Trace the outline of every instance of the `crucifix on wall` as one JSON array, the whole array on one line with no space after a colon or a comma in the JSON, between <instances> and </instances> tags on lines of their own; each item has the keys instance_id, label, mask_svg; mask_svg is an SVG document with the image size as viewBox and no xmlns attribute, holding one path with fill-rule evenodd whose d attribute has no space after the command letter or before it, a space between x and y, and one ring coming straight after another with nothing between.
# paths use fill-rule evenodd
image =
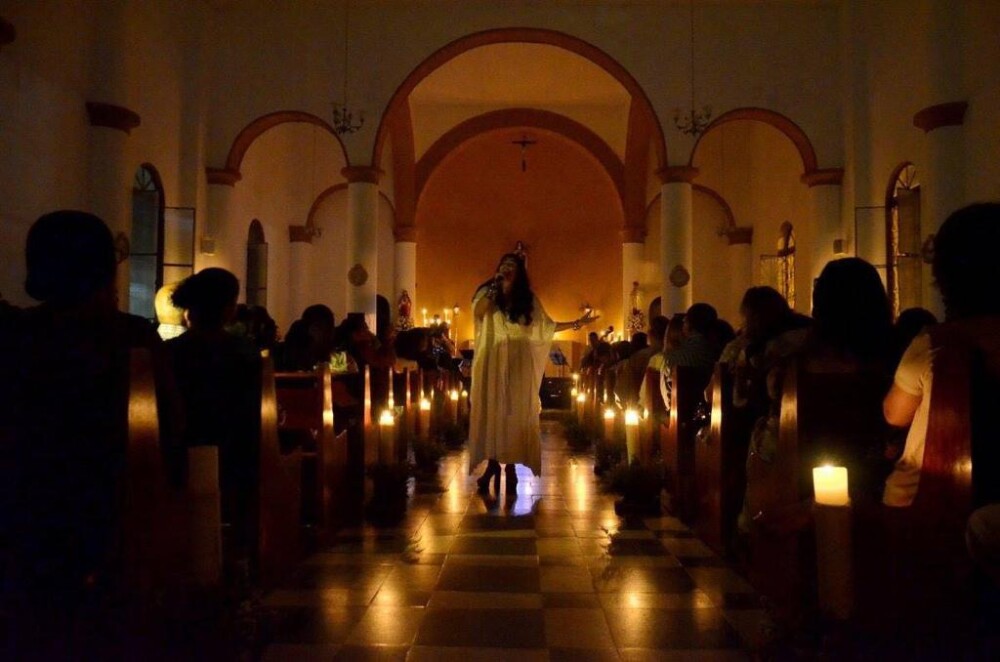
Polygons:
<instances>
[{"instance_id":1,"label":"crucifix on wall","mask_svg":"<svg viewBox=\"0 0 1000 662\"><path fill-rule=\"evenodd\" d=\"M529 139L526 134L522 134L521 139L512 141L512 144L520 146L521 152L521 168L522 172L526 172L526 149L530 146L537 144L537 141L533 139Z\"/></svg>"}]
</instances>

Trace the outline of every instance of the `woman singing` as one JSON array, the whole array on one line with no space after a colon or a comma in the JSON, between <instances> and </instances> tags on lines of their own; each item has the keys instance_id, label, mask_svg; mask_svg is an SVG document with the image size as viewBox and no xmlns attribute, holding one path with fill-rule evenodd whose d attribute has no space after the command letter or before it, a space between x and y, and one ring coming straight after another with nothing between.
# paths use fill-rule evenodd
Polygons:
<instances>
[{"instance_id":1,"label":"woman singing","mask_svg":"<svg viewBox=\"0 0 1000 662\"><path fill-rule=\"evenodd\" d=\"M553 336L557 332L568 329L578 329L598 318L589 314L570 322L555 322L549 317L532 291L523 259L516 254L506 254L501 258L494 277L479 286L473 297L475 350L472 364L471 411L469 445L471 466L476 467L481 461L489 459L486 471L477 481L480 494L488 494L490 479L494 481L494 493L500 494L500 464L505 463L508 498L516 493L516 463L525 464L536 475L540 475L540 402L538 394Z\"/></svg>"}]
</instances>

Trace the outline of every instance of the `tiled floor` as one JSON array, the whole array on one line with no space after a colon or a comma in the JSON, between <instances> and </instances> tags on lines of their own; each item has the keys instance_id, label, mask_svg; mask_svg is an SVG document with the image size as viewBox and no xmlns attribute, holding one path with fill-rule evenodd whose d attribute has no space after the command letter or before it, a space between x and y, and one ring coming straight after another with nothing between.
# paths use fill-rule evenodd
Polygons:
<instances>
[{"instance_id":1,"label":"tiled floor","mask_svg":"<svg viewBox=\"0 0 1000 662\"><path fill-rule=\"evenodd\" d=\"M758 641L765 617L751 588L673 517L622 520L613 513L614 496L602 493L592 470L592 457L570 455L556 423L543 421L543 473L539 478L521 474L516 500L493 502L476 494L474 478L467 475L465 454L451 456L442 463L443 494L415 494L404 521L392 529L363 528L341 532L334 546L309 558L287 585L265 597L264 660L421 660L475 662L482 660L743 660Z\"/></svg>"}]
</instances>

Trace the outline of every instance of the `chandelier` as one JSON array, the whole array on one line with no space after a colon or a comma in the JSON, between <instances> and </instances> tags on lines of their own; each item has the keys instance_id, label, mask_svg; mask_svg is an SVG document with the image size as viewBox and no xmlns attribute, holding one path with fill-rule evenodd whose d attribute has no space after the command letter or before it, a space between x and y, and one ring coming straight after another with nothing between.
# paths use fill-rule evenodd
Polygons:
<instances>
[{"instance_id":1,"label":"chandelier","mask_svg":"<svg viewBox=\"0 0 1000 662\"><path fill-rule=\"evenodd\" d=\"M695 41L694 30L694 0L690 1L690 67L691 89L690 110L682 113L679 107L674 109L673 120L676 128L683 133L696 137L703 133L710 123L712 112L711 106L704 105L700 111L696 110L695 99L695 75L694 52Z\"/></svg>"},{"instance_id":2,"label":"chandelier","mask_svg":"<svg viewBox=\"0 0 1000 662\"><path fill-rule=\"evenodd\" d=\"M356 132L364 126L364 118L363 111L353 112L347 104L348 75L349 69L349 12L350 2L345 2L344 21L343 91L342 95L343 105L333 104L333 128L336 134L341 135L350 134Z\"/></svg>"}]
</instances>

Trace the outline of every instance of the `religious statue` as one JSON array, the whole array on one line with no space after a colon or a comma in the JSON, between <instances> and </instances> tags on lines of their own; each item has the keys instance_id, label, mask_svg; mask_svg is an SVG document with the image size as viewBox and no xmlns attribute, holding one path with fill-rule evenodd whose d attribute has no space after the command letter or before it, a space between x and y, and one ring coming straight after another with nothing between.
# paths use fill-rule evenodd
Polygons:
<instances>
[{"instance_id":1,"label":"religious statue","mask_svg":"<svg viewBox=\"0 0 1000 662\"><path fill-rule=\"evenodd\" d=\"M411 313L412 305L412 301L407 290L403 289L400 295L397 304L397 315L396 326L397 330L404 330L413 328L413 321Z\"/></svg>"},{"instance_id":2,"label":"religious statue","mask_svg":"<svg viewBox=\"0 0 1000 662\"><path fill-rule=\"evenodd\" d=\"M626 326L628 336L631 337L632 335L645 329L645 316L642 309L640 286L638 281L634 281L632 289L629 296L629 306L630 310Z\"/></svg>"}]
</instances>

